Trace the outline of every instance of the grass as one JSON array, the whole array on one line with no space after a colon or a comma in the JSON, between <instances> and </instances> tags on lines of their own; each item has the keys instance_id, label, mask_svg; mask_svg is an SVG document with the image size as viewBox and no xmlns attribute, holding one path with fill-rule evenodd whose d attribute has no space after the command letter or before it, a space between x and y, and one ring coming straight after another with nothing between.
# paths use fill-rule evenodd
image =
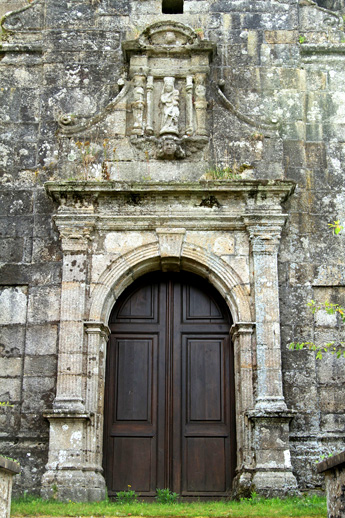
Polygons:
<instances>
[{"instance_id":1,"label":"grass","mask_svg":"<svg viewBox=\"0 0 345 518\"><path fill-rule=\"evenodd\" d=\"M238 501L216 501L167 504L149 503L139 501L128 504L121 504L106 500L101 502L87 503L76 503L72 502L62 503L55 500L44 501L39 498L29 496L21 499L13 499L11 517L40 516L59 517L80 517L84 516L99 517L123 517L127 516L150 517L190 517L194 518L209 517L246 517L285 518L289 517L318 518L327 518L326 499L322 497L310 496L300 498L296 497L284 499L265 499L253 494L251 498Z\"/></svg>"}]
</instances>

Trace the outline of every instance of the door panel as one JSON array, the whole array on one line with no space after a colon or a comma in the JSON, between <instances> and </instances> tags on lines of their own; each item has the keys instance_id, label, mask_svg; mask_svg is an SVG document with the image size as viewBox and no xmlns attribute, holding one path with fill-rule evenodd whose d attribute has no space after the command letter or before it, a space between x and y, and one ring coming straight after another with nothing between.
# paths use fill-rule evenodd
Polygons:
<instances>
[{"instance_id":1,"label":"door panel","mask_svg":"<svg viewBox=\"0 0 345 518\"><path fill-rule=\"evenodd\" d=\"M229 332L231 317L221 296L207 283L195 275L155 273L142 278L127 289L114 308L110 320L111 336L108 347L105 404L104 449L104 467L109 496L130 486L142 496L153 496L157 487L168 487L184 496L219 497L229 494L234 473L235 443L232 353Z\"/></svg>"},{"instance_id":2,"label":"door panel","mask_svg":"<svg viewBox=\"0 0 345 518\"><path fill-rule=\"evenodd\" d=\"M201 339L197 340L188 340L187 349L188 374L186 391L188 408L187 417L187 422L198 421L220 421L222 417L222 389L223 383L221 342Z\"/></svg>"},{"instance_id":3,"label":"door panel","mask_svg":"<svg viewBox=\"0 0 345 518\"><path fill-rule=\"evenodd\" d=\"M149 492L151 487L152 470L155 468L153 460L154 454L153 439L148 437L147 438L139 437L117 437L114 443L114 449L113 464L117 467L113 471L113 480L112 487L128 489L129 484L139 492Z\"/></svg>"},{"instance_id":4,"label":"door panel","mask_svg":"<svg viewBox=\"0 0 345 518\"><path fill-rule=\"evenodd\" d=\"M151 421L152 381L152 341L148 340L130 340L119 340L117 343L118 352L117 363L117 376L116 421Z\"/></svg>"},{"instance_id":5,"label":"door panel","mask_svg":"<svg viewBox=\"0 0 345 518\"><path fill-rule=\"evenodd\" d=\"M192 492L194 493L207 492L207 493L218 492L222 493L226 491L226 471L225 462L226 458L225 439L221 437L188 437L186 443L186 486L184 494Z\"/></svg>"}]
</instances>

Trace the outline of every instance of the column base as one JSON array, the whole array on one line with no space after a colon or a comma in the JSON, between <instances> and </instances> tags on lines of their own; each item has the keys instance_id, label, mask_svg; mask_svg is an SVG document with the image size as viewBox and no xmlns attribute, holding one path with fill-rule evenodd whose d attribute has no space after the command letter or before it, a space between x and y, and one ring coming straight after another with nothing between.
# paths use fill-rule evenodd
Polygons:
<instances>
[{"instance_id":1,"label":"column base","mask_svg":"<svg viewBox=\"0 0 345 518\"><path fill-rule=\"evenodd\" d=\"M106 496L106 486L104 478L101 473L93 471L71 470L49 470L42 476L41 496L45 499L55 499L59 501L88 502L105 500Z\"/></svg>"},{"instance_id":2,"label":"column base","mask_svg":"<svg viewBox=\"0 0 345 518\"><path fill-rule=\"evenodd\" d=\"M254 469L253 470L241 472L234 478L232 497L236 499L249 498L255 493L260 496L268 498L292 496L299 495L300 493L298 489L296 478L291 471L258 471Z\"/></svg>"},{"instance_id":3,"label":"column base","mask_svg":"<svg viewBox=\"0 0 345 518\"><path fill-rule=\"evenodd\" d=\"M252 481L253 490L259 495L269 498L292 496L299 494L296 478L291 471L275 471L259 471L254 474Z\"/></svg>"}]
</instances>

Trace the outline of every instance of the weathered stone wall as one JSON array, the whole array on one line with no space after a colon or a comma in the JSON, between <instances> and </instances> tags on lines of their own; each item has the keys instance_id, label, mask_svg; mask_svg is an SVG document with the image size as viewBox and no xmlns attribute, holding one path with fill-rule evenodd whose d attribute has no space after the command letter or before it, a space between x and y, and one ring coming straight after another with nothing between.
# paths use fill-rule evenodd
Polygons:
<instances>
[{"instance_id":1,"label":"weathered stone wall","mask_svg":"<svg viewBox=\"0 0 345 518\"><path fill-rule=\"evenodd\" d=\"M108 174L113 179L148 181L157 179L196 180L212 167L225 165L248 179L293 179L297 184L296 194L285 204L289 219L283 234L279 258L284 393L288 407L298 412L291 425L292 461L301 489L317 488L322 479L316 475L314 464L321 453L340 449L344 442L344 419L341 389L345 373L344 362L330 358L317 363L312 353L287 351L287 343L302 337L318 340L341 337L341 330L337 319L320 313L315 319L304 305L308 299L345 303L345 274L342 256L344 236L332 237L326 224L337 219L344 221L344 199L343 166L345 158L344 128L345 120L344 27L341 12L328 11L323 8L344 9L341 2L319 6L293 1L184 1L184 14L162 16L160 0L91 0L81 1L35 0L29 5L24 2L0 3L0 14L24 6L22 12L3 19L2 45L0 52L2 140L0 144L1 192L1 290L0 401L9 401L14 407L0 407L0 451L21 460L23 472L17 487L38 491L48 452L48 425L41 412L50 407L55 396L57 344L60 314L61 246L51 217L56 208L43 189L46 180L100 179ZM126 126L129 115L125 100L117 103L113 112L103 112L119 93L118 81L126 77L126 68L121 49L122 42L136 39L147 26L157 21L172 19L192 27L202 40L210 40L218 46L211 67L207 114L210 139L208 147L182 162L178 171L170 162L143 156L130 142ZM113 257L119 240L111 234L99 249ZM67 113L74 126L83 125L87 129L68 133L70 125L57 124ZM103 113L100 122L89 126L86 121ZM237 264L247 259L229 254L229 261ZM101 169L104 161L110 162L107 170Z\"/></svg>"},{"instance_id":2,"label":"weathered stone wall","mask_svg":"<svg viewBox=\"0 0 345 518\"><path fill-rule=\"evenodd\" d=\"M325 482L327 498L327 509L329 518L340 518L344 515L345 509L345 471L344 469L345 453L343 450L341 453L326 459L319 463L318 462L317 468L318 472L323 474L325 478Z\"/></svg>"},{"instance_id":3,"label":"weathered stone wall","mask_svg":"<svg viewBox=\"0 0 345 518\"><path fill-rule=\"evenodd\" d=\"M0 456L0 513L3 518L10 518L11 504L13 477L20 472L20 468L19 464L9 459Z\"/></svg>"}]
</instances>

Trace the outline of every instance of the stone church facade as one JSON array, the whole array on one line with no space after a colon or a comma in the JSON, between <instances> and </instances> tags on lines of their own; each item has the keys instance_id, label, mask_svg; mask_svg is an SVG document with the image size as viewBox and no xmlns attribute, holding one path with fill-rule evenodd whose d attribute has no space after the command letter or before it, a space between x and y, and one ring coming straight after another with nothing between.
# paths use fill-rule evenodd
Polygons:
<instances>
[{"instance_id":1,"label":"stone church facade","mask_svg":"<svg viewBox=\"0 0 345 518\"><path fill-rule=\"evenodd\" d=\"M1 136L0 401L9 404L0 406L0 452L20 460L23 470L15 489L71 500L98 500L130 486L143 496L154 497L156 487L169 487L186 497L216 498L246 494L283 495L319 489L322 482L313 465L323 454L344 449L343 361L330 356L320 363L310 351L289 351L289 342L304 339L323 341L343 339L341 323L321 310L313 316L306 305L309 300L345 304L344 235L332 236L327 223L344 220L345 204L343 166L345 159L345 57L344 6L341 1L247 0L35 0L1 3Z\"/></svg>"}]
</instances>

